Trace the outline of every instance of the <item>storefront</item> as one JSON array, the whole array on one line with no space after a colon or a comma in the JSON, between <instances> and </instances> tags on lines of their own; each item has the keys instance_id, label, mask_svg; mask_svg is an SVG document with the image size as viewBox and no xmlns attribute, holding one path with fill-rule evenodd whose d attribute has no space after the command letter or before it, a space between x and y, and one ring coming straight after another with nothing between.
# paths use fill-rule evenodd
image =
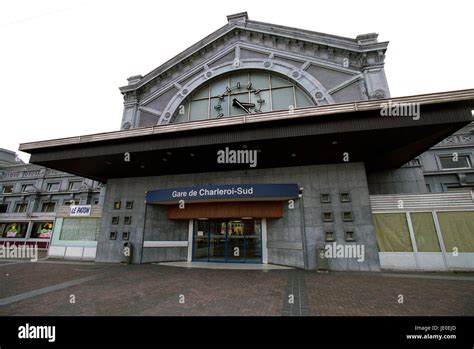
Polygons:
<instances>
[{"instance_id":1,"label":"storefront","mask_svg":"<svg viewBox=\"0 0 474 349\"><path fill-rule=\"evenodd\" d=\"M56 217L54 230L48 252L48 257L90 260L95 260L97 243L100 232L102 205L73 205L71 206L60 206Z\"/></svg>"},{"instance_id":2,"label":"storefront","mask_svg":"<svg viewBox=\"0 0 474 349\"><path fill-rule=\"evenodd\" d=\"M15 215L7 215L11 217L2 217L0 220L0 245L6 245L10 246L14 245L21 246L36 246L37 248L46 250L49 246L52 234L54 223L54 215L48 214L45 216L43 213L40 217L30 218L24 217L24 215L16 215L19 217L14 217Z\"/></svg>"}]
</instances>

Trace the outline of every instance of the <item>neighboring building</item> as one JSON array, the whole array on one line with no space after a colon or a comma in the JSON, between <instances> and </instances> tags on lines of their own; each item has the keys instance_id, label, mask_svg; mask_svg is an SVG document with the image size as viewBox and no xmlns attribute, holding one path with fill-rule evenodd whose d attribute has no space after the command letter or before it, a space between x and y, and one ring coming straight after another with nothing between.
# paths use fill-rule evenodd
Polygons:
<instances>
[{"instance_id":1,"label":"neighboring building","mask_svg":"<svg viewBox=\"0 0 474 349\"><path fill-rule=\"evenodd\" d=\"M16 165L22 163L23 163L18 157L17 159L16 153L12 151L1 148L0 149L0 169L3 167L7 166Z\"/></svg>"},{"instance_id":2,"label":"neighboring building","mask_svg":"<svg viewBox=\"0 0 474 349\"><path fill-rule=\"evenodd\" d=\"M16 156L12 151L0 150L0 159L11 159L0 167L0 244L35 245L43 249L49 248L53 230L58 232L56 238L64 242L68 240L71 235L73 240L78 240L78 232L82 231L83 221L76 221L80 218L69 218L62 227L63 219L58 226L56 219L58 212L67 210L70 205L89 205L101 211L105 189L99 182L68 174L60 171L31 164L20 163L14 160ZM98 229L88 238L97 240Z\"/></svg>"},{"instance_id":3,"label":"neighboring building","mask_svg":"<svg viewBox=\"0 0 474 349\"><path fill-rule=\"evenodd\" d=\"M307 269L322 268L324 264L316 250L335 242L346 253L327 260L330 270L379 270L383 268L455 269L474 268L474 204L469 192L435 197L428 193L423 170L415 158L473 120L474 90L444 92L426 95L391 98L384 72L384 60L388 42L377 42L377 34L365 34L352 39L248 20L246 12L229 16L226 25L146 75L128 78L129 85L120 88L124 98L124 109L120 131L22 144L19 149L30 153L32 163L107 183L95 261L100 262L120 262L125 242L133 244L133 263L172 261L209 261L282 264ZM421 118L411 114L384 116L388 105L421 106ZM362 261L347 254L358 248L364 248ZM447 256L452 249L461 252L456 260Z\"/></svg>"},{"instance_id":4,"label":"neighboring building","mask_svg":"<svg viewBox=\"0 0 474 349\"><path fill-rule=\"evenodd\" d=\"M474 190L474 123L471 123L447 138L423 154L419 158L423 168L423 172L428 192L442 192L462 190Z\"/></svg>"}]
</instances>

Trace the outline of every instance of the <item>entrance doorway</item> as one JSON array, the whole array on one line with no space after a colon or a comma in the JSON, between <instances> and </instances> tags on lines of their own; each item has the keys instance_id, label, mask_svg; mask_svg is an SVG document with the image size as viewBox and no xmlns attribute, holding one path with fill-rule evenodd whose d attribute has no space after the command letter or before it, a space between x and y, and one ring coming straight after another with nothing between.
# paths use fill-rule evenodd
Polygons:
<instances>
[{"instance_id":1,"label":"entrance doorway","mask_svg":"<svg viewBox=\"0 0 474 349\"><path fill-rule=\"evenodd\" d=\"M220 220L194 220L193 225L193 261L253 263L262 263L262 225L261 220L253 219L222 219Z\"/></svg>"}]
</instances>

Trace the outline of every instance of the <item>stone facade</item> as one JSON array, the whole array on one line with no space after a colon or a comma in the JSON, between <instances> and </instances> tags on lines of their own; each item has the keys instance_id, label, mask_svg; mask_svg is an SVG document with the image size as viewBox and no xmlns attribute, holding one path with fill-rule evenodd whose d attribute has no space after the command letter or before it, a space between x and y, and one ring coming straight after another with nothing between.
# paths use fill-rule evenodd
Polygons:
<instances>
[{"instance_id":1,"label":"stone facade","mask_svg":"<svg viewBox=\"0 0 474 349\"><path fill-rule=\"evenodd\" d=\"M101 183L55 170L31 164L19 164L1 168L0 171L0 203L8 206L5 213L15 213L15 207L17 203L28 203L28 208L25 214L30 214L34 212L40 212L42 208L42 204L46 202L51 202L55 203L56 207L68 204L72 200L81 205L96 204L102 204L105 188ZM8 187L11 192L5 192L4 188ZM74 188L70 187L71 183L75 183ZM49 186L54 184L54 189Z\"/></svg>"},{"instance_id":2,"label":"stone facade","mask_svg":"<svg viewBox=\"0 0 474 349\"><path fill-rule=\"evenodd\" d=\"M447 138L426 152L419 156L419 161L422 168L426 183L426 190L430 192L445 192L449 190L464 189L474 188L474 122ZM440 157L446 156L451 157L456 153L458 157L467 156L470 167L461 169L449 169L443 168L440 161Z\"/></svg>"},{"instance_id":3,"label":"stone facade","mask_svg":"<svg viewBox=\"0 0 474 349\"><path fill-rule=\"evenodd\" d=\"M305 245L307 252L307 269L316 269L316 247L325 244L325 231L333 231L337 244L363 244L365 248L365 261L360 263L353 259L334 259L329 261L331 270L379 270L379 264L366 175L363 163L351 163L347 164L325 165L194 174L138 178L113 179L108 181L101 229L102 233L98 245L96 262L120 262L122 244L121 235L124 230L130 232L130 240L134 246L133 263L183 260L187 259L187 247L172 247L142 248L144 241L188 241L188 220L179 221L167 220L166 207L154 205L144 205L145 192L150 190L208 184L230 184L297 183L303 190L303 198L295 200L295 206L292 210L284 201L283 219L267 219L268 262L304 268L305 260L303 249ZM322 212L333 212L333 222L323 222ZM351 202L340 202L340 195L343 191L350 193ZM353 212L353 221L345 222L342 218L342 212ZM355 242L345 242L345 234L348 230L354 233ZM331 203L321 203L321 194L330 194ZM116 240L109 240L109 231L118 231ZM134 217L130 225L123 225L125 216ZM126 210L125 201L133 202L133 209ZM114 201L121 201L121 210L114 209ZM112 225L112 217L119 217L119 224Z\"/></svg>"},{"instance_id":4,"label":"stone facade","mask_svg":"<svg viewBox=\"0 0 474 349\"><path fill-rule=\"evenodd\" d=\"M360 100L388 98L390 94L384 71L384 60L388 42L378 43L376 33L360 35L353 39L258 22L249 20L246 13L228 16L229 23L145 76L133 76L128 79L129 85L120 88L124 98L124 110L121 125L122 129L157 125L169 123L177 107L185 99L197 88L211 79L233 72L256 70L284 75L295 81L312 99L315 105L320 105Z\"/></svg>"}]
</instances>

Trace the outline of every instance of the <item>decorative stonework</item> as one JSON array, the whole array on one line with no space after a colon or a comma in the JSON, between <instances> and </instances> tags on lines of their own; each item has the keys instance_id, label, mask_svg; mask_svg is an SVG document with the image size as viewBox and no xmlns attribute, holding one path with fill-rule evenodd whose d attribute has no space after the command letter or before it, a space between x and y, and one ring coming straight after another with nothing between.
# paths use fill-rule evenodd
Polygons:
<instances>
[{"instance_id":1,"label":"decorative stonework","mask_svg":"<svg viewBox=\"0 0 474 349\"><path fill-rule=\"evenodd\" d=\"M452 145L463 144L467 144L472 142L472 136L470 135L453 135L449 137L440 142L440 145Z\"/></svg>"},{"instance_id":2,"label":"decorative stonework","mask_svg":"<svg viewBox=\"0 0 474 349\"><path fill-rule=\"evenodd\" d=\"M382 70L380 84L370 85L374 88L383 88L370 94L371 98L385 98L389 95L383 72L383 67L387 43L377 43L377 34L363 34L354 39L346 38L304 30L296 31L292 28L251 21L243 14L239 14L235 17L231 16L228 25L218 30L143 77L139 75L129 78L129 85L120 88L124 96L124 113L121 125L122 129L142 126L140 119L140 108L149 107L152 101L176 88L176 94L167 105L161 100L153 104L153 108L164 111L160 116L144 111L149 115L147 123L153 120L153 116L160 120L157 124L168 123L174 112L174 108L198 86L196 82L202 83L223 73L221 65L213 67L212 63L230 53L229 48L235 51L234 57L226 64L232 71L244 69L260 69L279 73L296 81L319 104L335 103L333 99L323 84L319 81L317 76L305 73L303 68L297 64L288 63L293 61L308 62L317 66L327 67L329 75L332 70L354 75L361 74L361 69L376 66ZM250 58L248 53L242 57L240 53L241 49L257 52L254 58ZM287 65L282 71L281 65L276 63L280 57L287 59ZM181 84L181 88L172 87L177 83ZM263 59L262 54L267 54L268 59ZM361 86L362 91L367 90L367 86ZM367 93L363 94L364 98L368 99Z\"/></svg>"},{"instance_id":3,"label":"decorative stonework","mask_svg":"<svg viewBox=\"0 0 474 349\"><path fill-rule=\"evenodd\" d=\"M382 99L386 98L386 94L384 90L380 89L376 89L372 94L371 99Z\"/></svg>"}]
</instances>

